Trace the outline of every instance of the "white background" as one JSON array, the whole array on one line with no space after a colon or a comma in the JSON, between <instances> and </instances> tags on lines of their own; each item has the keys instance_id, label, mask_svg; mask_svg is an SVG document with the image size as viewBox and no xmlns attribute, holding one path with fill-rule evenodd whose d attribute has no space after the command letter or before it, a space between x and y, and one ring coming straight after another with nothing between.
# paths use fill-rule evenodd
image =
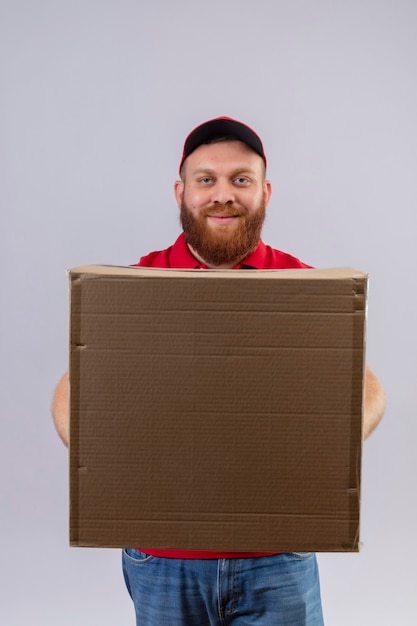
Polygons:
<instances>
[{"instance_id":1,"label":"white background","mask_svg":"<svg viewBox=\"0 0 417 626\"><path fill-rule=\"evenodd\" d=\"M414 555L416 522L416 393L417 381L415 219L417 204L417 3L413 0L210 0L101 0L0 0L0 100L1 408L0 623L9 626L134 625L134 612L122 580L119 551L68 548L67 452L55 434L48 409L54 385L67 366L67 267L87 263L130 264L149 251L170 245L180 230L172 190L184 138L195 125L213 116L231 115L253 126L264 139L274 189L263 239L317 267L352 266L371 273L367 360L383 381L389 398L386 418L364 449L362 551L356 555L319 555L326 626L414 626L417 580Z\"/></svg>"}]
</instances>

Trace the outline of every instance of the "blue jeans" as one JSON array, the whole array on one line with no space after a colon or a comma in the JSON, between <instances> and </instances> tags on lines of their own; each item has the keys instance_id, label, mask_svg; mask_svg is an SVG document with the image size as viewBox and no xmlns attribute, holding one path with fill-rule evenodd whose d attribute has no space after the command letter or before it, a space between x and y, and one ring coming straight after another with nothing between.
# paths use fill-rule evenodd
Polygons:
<instances>
[{"instance_id":1,"label":"blue jeans","mask_svg":"<svg viewBox=\"0 0 417 626\"><path fill-rule=\"evenodd\" d=\"M294 553L252 558L194 560L153 557L133 549L123 550L123 570L126 584L134 604L137 626L294 626L323 626L318 570L316 556L310 553Z\"/></svg>"}]
</instances>

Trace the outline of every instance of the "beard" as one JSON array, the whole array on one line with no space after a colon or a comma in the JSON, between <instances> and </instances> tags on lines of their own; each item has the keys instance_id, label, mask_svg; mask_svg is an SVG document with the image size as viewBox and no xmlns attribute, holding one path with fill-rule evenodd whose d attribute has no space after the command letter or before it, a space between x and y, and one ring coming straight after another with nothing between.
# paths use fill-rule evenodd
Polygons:
<instances>
[{"instance_id":1,"label":"beard","mask_svg":"<svg viewBox=\"0 0 417 626\"><path fill-rule=\"evenodd\" d=\"M248 214L247 210L230 205L213 205L201 211L198 216L194 215L183 200L180 212L180 218L186 241L208 265L216 267L236 265L258 247L265 216L265 204L261 203L254 213ZM230 225L211 227L207 224L207 216L211 215L238 216L239 223L235 226L230 227Z\"/></svg>"}]
</instances>

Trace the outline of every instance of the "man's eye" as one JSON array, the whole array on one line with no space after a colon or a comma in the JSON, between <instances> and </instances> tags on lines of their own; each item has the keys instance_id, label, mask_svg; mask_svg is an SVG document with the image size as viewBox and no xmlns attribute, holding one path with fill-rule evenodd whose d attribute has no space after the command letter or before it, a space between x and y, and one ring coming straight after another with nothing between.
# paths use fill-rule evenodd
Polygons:
<instances>
[{"instance_id":1,"label":"man's eye","mask_svg":"<svg viewBox=\"0 0 417 626\"><path fill-rule=\"evenodd\" d=\"M202 177L201 179L200 177L200 182L204 184L210 183L212 179L209 177Z\"/></svg>"},{"instance_id":2,"label":"man's eye","mask_svg":"<svg viewBox=\"0 0 417 626\"><path fill-rule=\"evenodd\" d=\"M235 180L236 183L241 184L247 184L249 182L248 178L244 177L237 177Z\"/></svg>"}]
</instances>

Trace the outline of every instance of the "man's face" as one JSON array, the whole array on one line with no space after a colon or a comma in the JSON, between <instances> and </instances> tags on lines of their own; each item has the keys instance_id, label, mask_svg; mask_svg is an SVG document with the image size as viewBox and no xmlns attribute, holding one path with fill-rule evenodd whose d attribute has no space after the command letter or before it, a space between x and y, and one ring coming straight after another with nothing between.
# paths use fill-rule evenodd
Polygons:
<instances>
[{"instance_id":1,"label":"man's face","mask_svg":"<svg viewBox=\"0 0 417 626\"><path fill-rule=\"evenodd\" d=\"M240 141L225 141L200 146L185 160L182 181L176 181L175 192L186 240L192 252L210 267L232 267L238 263L257 247L265 217L265 212L271 193L271 185L264 177L264 166L262 158Z\"/></svg>"}]
</instances>

